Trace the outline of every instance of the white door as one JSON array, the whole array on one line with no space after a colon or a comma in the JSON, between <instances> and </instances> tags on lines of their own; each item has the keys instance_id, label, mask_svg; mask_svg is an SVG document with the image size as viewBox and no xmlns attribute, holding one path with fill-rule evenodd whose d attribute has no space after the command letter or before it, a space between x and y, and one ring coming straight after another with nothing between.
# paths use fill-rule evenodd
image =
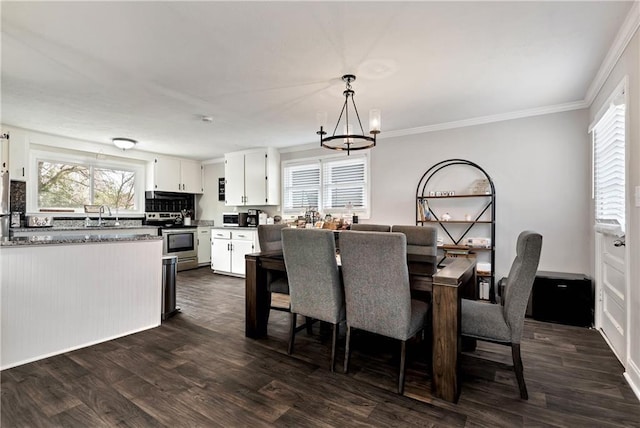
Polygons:
<instances>
[{"instance_id":1,"label":"white door","mask_svg":"<svg viewBox=\"0 0 640 428\"><path fill-rule=\"evenodd\" d=\"M211 254L212 260L211 265L213 270L218 271L227 272L231 272L231 239L222 239L212 238L212 250Z\"/></svg>"},{"instance_id":2,"label":"white door","mask_svg":"<svg viewBox=\"0 0 640 428\"><path fill-rule=\"evenodd\" d=\"M625 246L621 245L624 241L624 237L619 238L612 234L596 232L596 246L598 265L596 269L597 282L599 286L596 323L604 334L617 357L623 362L626 354L626 334L627 330L626 319L626 309L627 305L626 298L626 267Z\"/></svg>"},{"instance_id":3,"label":"white door","mask_svg":"<svg viewBox=\"0 0 640 428\"><path fill-rule=\"evenodd\" d=\"M622 364L626 366L627 321L628 295L626 250L624 234L626 229L627 208L628 162L626 106L627 81L626 77L614 91L603 107L601 116L591 128L593 140L593 191L595 214L595 275L597 295L596 312L596 327L599 328Z\"/></svg>"}]
</instances>

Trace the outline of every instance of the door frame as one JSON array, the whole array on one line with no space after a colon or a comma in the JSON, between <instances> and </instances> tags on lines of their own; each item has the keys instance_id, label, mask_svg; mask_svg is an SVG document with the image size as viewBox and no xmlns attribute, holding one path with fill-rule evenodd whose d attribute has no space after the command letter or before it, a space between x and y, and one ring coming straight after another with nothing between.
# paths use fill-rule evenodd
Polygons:
<instances>
[{"instance_id":1,"label":"door frame","mask_svg":"<svg viewBox=\"0 0 640 428\"><path fill-rule=\"evenodd\" d=\"M607 337L602 330L603 301L602 270L602 251L603 239L597 235L604 233L596 229L608 229L604 226L596 226L593 231L594 271L595 293L594 322L595 327L626 370L631 342L629 332L629 327L631 322L629 298L631 289L630 245L625 245L625 266L624 270L625 278L625 299L624 303L625 317L624 338L625 344L624 355L619 355ZM629 76L625 75L608 97L598 112L589 128L590 133L593 127L606 111L613 100L622 92L624 97L625 107L625 210L625 235L628 231L628 224L632 214L631 206L630 189L630 151L629 136L631 131L629 113ZM591 187L594 192L594 152L592 147L591 160L592 168ZM593 223L595 226L594 208L592 200L592 213Z\"/></svg>"}]
</instances>

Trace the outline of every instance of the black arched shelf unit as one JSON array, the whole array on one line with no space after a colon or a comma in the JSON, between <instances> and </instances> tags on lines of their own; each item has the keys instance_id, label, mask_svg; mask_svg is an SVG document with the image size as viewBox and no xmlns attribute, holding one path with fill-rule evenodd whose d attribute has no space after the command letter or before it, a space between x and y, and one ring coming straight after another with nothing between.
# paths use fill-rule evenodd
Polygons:
<instances>
[{"instance_id":1,"label":"black arched shelf unit","mask_svg":"<svg viewBox=\"0 0 640 428\"><path fill-rule=\"evenodd\" d=\"M438 227L442 242L438 244L441 264L447 257L477 257L480 266L489 259L490 269L478 271L478 285L475 297L486 300L495 301L495 189L493 181L487 172L476 163L462 159L449 159L434 164L423 174L416 188L416 225L432 225ZM467 172L468 176L479 177L472 183L467 183L468 187L448 190L436 189L443 177L452 172L451 168L472 168ZM450 215L449 212L462 205L468 210L475 210L473 215ZM477 231L483 233L481 238L472 238L472 233Z\"/></svg>"}]
</instances>

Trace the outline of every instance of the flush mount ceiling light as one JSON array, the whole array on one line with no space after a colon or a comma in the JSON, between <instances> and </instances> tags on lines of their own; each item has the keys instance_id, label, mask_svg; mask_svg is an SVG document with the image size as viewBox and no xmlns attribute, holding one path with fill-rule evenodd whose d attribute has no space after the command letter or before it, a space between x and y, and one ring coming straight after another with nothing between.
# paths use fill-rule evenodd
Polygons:
<instances>
[{"instance_id":1,"label":"flush mount ceiling light","mask_svg":"<svg viewBox=\"0 0 640 428\"><path fill-rule=\"evenodd\" d=\"M113 138L112 141L114 145L118 148L123 150L127 150L133 148L137 143L137 141L132 139L127 138L123 138L117 137L119 138Z\"/></svg>"},{"instance_id":2,"label":"flush mount ceiling light","mask_svg":"<svg viewBox=\"0 0 640 428\"><path fill-rule=\"evenodd\" d=\"M348 155L353 150L360 150L372 148L376 145L376 137L380 132L381 112L377 109L370 110L370 127L369 134L373 136L365 135L365 134L354 99L355 92L352 90L351 83L357 79L355 75L348 74L341 77L346 84L346 88L343 93L345 100L339 117L332 135L324 137L328 134L324 129L326 118L326 113L319 113L318 118L320 129L317 133L320 137L321 146L333 150L346 150ZM350 99L361 134L354 133L350 120L354 120L352 115L349 114L349 101ZM342 121L343 125L343 135L336 135L336 132Z\"/></svg>"}]
</instances>

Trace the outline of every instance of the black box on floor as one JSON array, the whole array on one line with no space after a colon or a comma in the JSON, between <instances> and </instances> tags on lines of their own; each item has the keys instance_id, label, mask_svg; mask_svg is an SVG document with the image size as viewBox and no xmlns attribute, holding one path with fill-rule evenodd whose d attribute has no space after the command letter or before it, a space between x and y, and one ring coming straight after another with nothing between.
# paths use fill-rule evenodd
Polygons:
<instances>
[{"instance_id":1,"label":"black box on floor","mask_svg":"<svg viewBox=\"0 0 640 428\"><path fill-rule=\"evenodd\" d=\"M592 279L582 274L538 271L533 286L531 298L532 316L537 320L579 326L592 327L594 319L594 291Z\"/></svg>"}]
</instances>

